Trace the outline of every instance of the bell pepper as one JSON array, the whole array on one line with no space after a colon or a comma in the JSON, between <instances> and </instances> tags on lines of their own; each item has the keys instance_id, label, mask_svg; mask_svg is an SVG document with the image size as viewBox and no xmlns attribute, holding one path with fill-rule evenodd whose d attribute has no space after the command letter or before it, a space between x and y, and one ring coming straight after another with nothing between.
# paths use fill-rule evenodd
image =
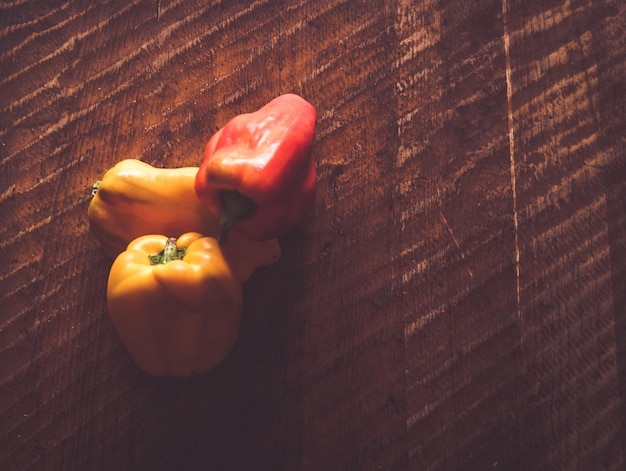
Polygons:
<instances>
[{"instance_id":1,"label":"bell pepper","mask_svg":"<svg viewBox=\"0 0 626 471\"><path fill-rule=\"evenodd\" d=\"M150 234L163 234L174 237L192 231L218 238L220 230L219 220L197 197L193 188L198 167L172 168L165 169L153 167L139 160L127 159L118 163L104 174L103 178L94 188L94 195L88 207L88 219L91 232L99 239L106 254L112 258L123 252L131 241L140 236ZM259 242L250 240L235 233L222 248L224 256L241 282L247 279L257 267L274 263L280 256L280 247L275 239Z\"/></svg>"},{"instance_id":2,"label":"bell pepper","mask_svg":"<svg viewBox=\"0 0 626 471\"><path fill-rule=\"evenodd\" d=\"M242 288L223 256L216 240L197 233L185 233L177 239L159 235L145 235L134 240L114 261L108 278L107 297L109 315L122 341L133 360L146 372L155 376L185 377L206 372L218 365L227 355L234 345L240 324L242 304Z\"/></svg>"},{"instance_id":3,"label":"bell pepper","mask_svg":"<svg viewBox=\"0 0 626 471\"><path fill-rule=\"evenodd\" d=\"M314 201L316 185L316 167L312 152L316 115L314 107L303 98L293 94L285 94L274 99L257 111L236 116L212 136L205 147L204 158L196 177L195 187L198 197L216 215L220 217L220 242L224 243L231 227L252 240L266 240L280 235L299 223L310 209Z\"/></svg>"}]
</instances>

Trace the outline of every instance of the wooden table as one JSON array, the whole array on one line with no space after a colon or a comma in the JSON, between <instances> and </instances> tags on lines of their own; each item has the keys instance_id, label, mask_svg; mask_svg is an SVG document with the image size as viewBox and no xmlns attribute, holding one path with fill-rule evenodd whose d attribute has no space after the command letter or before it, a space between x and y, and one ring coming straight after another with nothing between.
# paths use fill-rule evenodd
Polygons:
<instances>
[{"instance_id":1,"label":"wooden table","mask_svg":"<svg viewBox=\"0 0 626 471\"><path fill-rule=\"evenodd\" d=\"M626 4L618 0L285 1L113 0L103 2L14 0L0 2L0 469L100 470L369 470L521 470L624 469L626 442L626 151ZM105 286L111 263L88 228L87 213L92 183L119 160L132 157L159 167L198 166L208 137L235 115L253 110L286 91L304 95L318 110L315 150L319 187L315 206L303 224L281 238L282 260L258 271L246 283L242 326L235 349L214 372L187 380L157 379L144 374L130 359L107 316Z\"/></svg>"}]
</instances>

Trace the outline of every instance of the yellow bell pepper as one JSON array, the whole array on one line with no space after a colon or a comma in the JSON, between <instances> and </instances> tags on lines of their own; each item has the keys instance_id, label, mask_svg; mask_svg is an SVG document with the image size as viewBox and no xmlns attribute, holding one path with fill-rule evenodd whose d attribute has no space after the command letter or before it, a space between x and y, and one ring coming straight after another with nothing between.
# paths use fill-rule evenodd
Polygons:
<instances>
[{"instance_id":1,"label":"yellow bell pepper","mask_svg":"<svg viewBox=\"0 0 626 471\"><path fill-rule=\"evenodd\" d=\"M185 232L197 232L213 237L218 237L220 230L220 222L197 197L194 187L198 167L170 168L156 168L138 160L128 159L121 161L105 173L101 181L94 188L94 195L88 207L88 219L91 231L99 239L106 254L112 258L124 251L130 242L140 236L150 234L162 234L176 238ZM239 234L233 234L222 247L224 256L240 281L246 280L257 267L274 263L280 256L280 247L276 239L259 242L250 240Z\"/></svg>"},{"instance_id":2,"label":"yellow bell pepper","mask_svg":"<svg viewBox=\"0 0 626 471\"><path fill-rule=\"evenodd\" d=\"M160 235L148 235L137 238L113 262L107 285L107 298L109 315L124 345L137 365L151 375L182 377L203 373L214 368L227 356L235 343L241 319L242 299L241 285L222 255L219 244L215 239L196 233L186 233L175 239Z\"/></svg>"}]
</instances>

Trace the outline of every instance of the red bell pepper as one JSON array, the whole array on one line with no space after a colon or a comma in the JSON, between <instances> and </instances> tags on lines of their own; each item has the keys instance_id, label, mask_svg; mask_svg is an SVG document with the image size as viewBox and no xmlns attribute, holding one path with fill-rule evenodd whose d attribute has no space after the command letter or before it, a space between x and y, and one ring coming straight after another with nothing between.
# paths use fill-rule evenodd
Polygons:
<instances>
[{"instance_id":1,"label":"red bell pepper","mask_svg":"<svg viewBox=\"0 0 626 471\"><path fill-rule=\"evenodd\" d=\"M196 177L195 188L197 196L216 215L221 218L220 242L224 242L231 227L252 240L266 240L282 234L300 222L313 205L316 186L316 167L312 152L312 148L316 119L316 112L313 106L301 97L293 94L285 94L274 99L257 111L236 116L211 137L205 149L204 158Z\"/></svg>"}]
</instances>

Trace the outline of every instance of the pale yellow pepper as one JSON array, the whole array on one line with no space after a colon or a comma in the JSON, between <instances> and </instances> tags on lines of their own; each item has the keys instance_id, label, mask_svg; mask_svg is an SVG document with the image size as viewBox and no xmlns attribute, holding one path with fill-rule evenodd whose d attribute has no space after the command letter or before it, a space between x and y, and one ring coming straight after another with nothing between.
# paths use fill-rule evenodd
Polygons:
<instances>
[{"instance_id":1,"label":"pale yellow pepper","mask_svg":"<svg viewBox=\"0 0 626 471\"><path fill-rule=\"evenodd\" d=\"M94 187L94 195L87 210L90 229L100 242L106 254L114 258L123 251L132 240L143 235L152 234L162 234L172 238L191 231L217 238L220 232L220 222L196 196L194 185L198 167L172 168L156 168L139 160L127 159L121 161L105 173L101 181ZM280 257L281 252L277 240L251 241L236 232L222 246L223 254L239 280L244 281L260 266L272 264Z\"/></svg>"}]
</instances>

